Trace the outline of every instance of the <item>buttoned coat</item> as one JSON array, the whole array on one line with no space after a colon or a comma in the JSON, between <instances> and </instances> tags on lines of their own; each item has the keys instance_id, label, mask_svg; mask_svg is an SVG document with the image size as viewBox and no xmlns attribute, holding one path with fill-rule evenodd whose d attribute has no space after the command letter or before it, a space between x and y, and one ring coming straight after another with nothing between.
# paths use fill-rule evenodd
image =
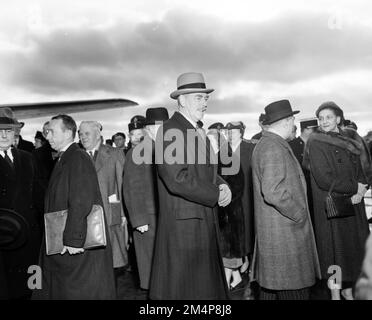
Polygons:
<instances>
[{"instance_id":1,"label":"buttoned coat","mask_svg":"<svg viewBox=\"0 0 372 320\"><path fill-rule=\"evenodd\" d=\"M177 112L160 128L157 135L156 148L160 146L160 154L155 151L158 171L159 214L152 271L150 285L150 299L224 299L228 298L228 292L220 248L220 241L217 212L216 206L219 198L219 189L218 184L223 182L217 178L217 161L212 165L209 155L210 147L209 140L203 141L199 139L194 148L187 141L187 131L195 134L195 128L182 114ZM172 164L170 159L163 159L167 156L174 155L178 160ZM185 159L189 149L189 156L195 155L195 161ZM207 158L203 165L200 158L203 154ZM171 152L172 147L178 147L177 151Z\"/></svg>"},{"instance_id":2,"label":"buttoned coat","mask_svg":"<svg viewBox=\"0 0 372 320\"><path fill-rule=\"evenodd\" d=\"M114 268L124 267L128 263L127 242L127 225L122 226L122 219L124 216L124 212L122 200L122 184L123 170L125 159L124 153L120 150L107 145L101 144L98 149L98 151L94 161L104 208L108 226L113 254L113 258ZM109 196L116 195L118 202L109 201Z\"/></svg>"},{"instance_id":3,"label":"buttoned coat","mask_svg":"<svg viewBox=\"0 0 372 320\"><path fill-rule=\"evenodd\" d=\"M22 150L12 148L14 170L11 170L6 161L0 155L0 207L13 210L17 212L25 218L29 226L28 235L28 239L24 245L16 249L2 252L2 259L4 264L3 269L5 272L7 282L9 298L20 298L32 294L27 285L27 280L30 276L27 272L29 266L37 264L41 241L40 230L34 205L34 177L35 173L33 164L31 154Z\"/></svg>"},{"instance_id":4,"label":"buttoned coat","mask_svg":"<svg viewBox=\"0 0 372 320\"><path fill-rule=\"evenodd\" d=\"M133 237L141 288L148 289L150 280L151 270L155 240L157 220L158 208L157 173L153 161L154 149L153 142L150 137L146 136L140 144L128 151L124 171L123 187L125 204L127 208L131 225L133 229ZM149 152L149 162L136 163L133 157L136 153L133 155L134 150L143 150L146 148L145 152ZM148 231L142 233L135 228L148 224Z\"/></svg>"},{"instance_id":5,"label":"buttoned coat","mask_svg":"<svg viewBox=\"0 0 372 320\"><path fill-rule=\"evenodd\" d=\"M107 236L107 246L103 248L89 249L80 254L71 255L67 252L63 255L58 254L47 256L44 237L40 256L40 265L42 269L42 290L34 290L33 299L40 299L116 299L111 243ZM65 210L69 210L63 237L63 244L70 247L83 248L85 241L87 228L86 219L94 204L103 205L96 172L90 156L74 142L61 156L53 171L46 194L45 205L45 213Z\"/></svg>"},{"instance_id":6,"label":"buttoned coat","mask_svg":"<svg viewBox=\"0 0 372 320\"><path fill-rule=\"evenodd\" d=\"M290 147L286 141L278 135L270 132L264 132L262 137L254 149L252 160L254 191L256 240L254 256L254 276L261 287L273 290L294 290L312 286L319 275L319 263L306 195L306 183L301 168Z\"/></svg>"},{"instance_id":7,"label":"buttoned coat","mask_svg":"<svg viewBox=\"0 0 372 320\"><path fill-rule=\"evenodd\" d=\"M322 279L328 279L329 275L328 268L333 265L337 265L341 267L342 273L342 281L352 283L356 281L359 275L364 253L365 243L369 233L369 228L365 210L365 206L364 201L354 206L355 215L347 217L332 219L327 219L325 200L333 182L335 183L333 192L337 194L342 194L350 197L358 192L358 182L366 184L368 183L362 169L359 156L350 152L341 145L337 144L338 138L338 134L317 132L312 135L308 142L308 154L310 167L314 209L314 227L321 269ZM341 135L345 134L341 130Z\"/></svg>"}]
</instances>

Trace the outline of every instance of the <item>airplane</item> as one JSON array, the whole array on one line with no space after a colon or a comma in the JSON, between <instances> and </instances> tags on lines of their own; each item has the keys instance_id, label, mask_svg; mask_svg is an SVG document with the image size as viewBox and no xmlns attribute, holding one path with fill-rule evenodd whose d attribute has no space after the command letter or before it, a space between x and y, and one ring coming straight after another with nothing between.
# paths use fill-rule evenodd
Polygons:
<instances>
[{"instance_id":1,"label":"airplane","mask_svg":"<svg viewBox=\"0 0 372 320\"><path fill-rule=\"evenodd\" d=\"M14 114L17 119L27 119L52 116L57 115L62 113L67 114L101 110L137 106L139 103L126 99L117 98L115 99L107 99L85 100L64 101L52 102L29 103L13 104L2 104L0 107L8 107L12 109Z\"/></svg>"}]
</instances>

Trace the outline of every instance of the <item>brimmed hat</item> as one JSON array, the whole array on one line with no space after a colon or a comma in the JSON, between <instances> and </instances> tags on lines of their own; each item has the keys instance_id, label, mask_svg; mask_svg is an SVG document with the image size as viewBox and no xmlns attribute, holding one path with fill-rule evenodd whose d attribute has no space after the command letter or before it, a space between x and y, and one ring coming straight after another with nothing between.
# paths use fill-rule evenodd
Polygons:
<instances>
[{"instance_id":1,"label":"brimmed hat","mask_svg":"<svg viewBox=\"0 0 372 320\"><path fill-rule=\"evenodd\" d=\"M167 121L169 118L168 110L166 108L160 107L158 108L148 108L146 111L146 120L145 124L148 125L152 125L156 123L154 122L161 121Z\"/></svg>"},{"instance_id":2,"label":"brimmed hat","mask_svg":"<svg viewBox=\"0 0 372 320\"><path fill-rule=\"evenodd\" d=\"M170 96L173 99L177 99L179 95L185 94L202 92L205 93L210 93L214 91L214 89L210 89L206 88L206 86L204 78L202 74L193 72L189 72L180 75L177 80L177 90L171 93Z\"/></svg>"},{"instance_id":3,"label":"brimmed hat","mask_svg":"<svg viewBox=\"0 0 372 320\"><path fill-rule=\"evenodd\" d=\"M18 122L18 121L15 117L13 112L10 108L6 107L0 107L0 129L19 129L23 127L24 125L24 123L22 122Z\"/></svg>"},{"instance_id":4,"label":"brimmed hat","mask_svg":"<svg viewBox=\"0 0 372 320\"><path fill-rule=\"evenodd\" d=\"M10 209L0 208L0 250L10 250L15 249L23 245L27 241L29 234L29 226L25 218L16 212Z\"/></svg>"},{"instance_id":5,"label":"brimmed hat","mask_svg":"<svg viewBox=\"0 0 372 320\"><path fill-rule=\"evenodd\" d=\"M309 129L313 128L317 128L318 126L318 119L316 118L313 118L309 119L304 119L300 121L300 126L301 130L308 128Z\"/></svg>"},{"instance_id":6,"label":"brimmed hat","mask_svg":"<svg viewBox=\"0 0 372 320\"><path fill-rule=\"evenodd\" d=\"M268 125L278 121L294 115L295 114L299 113L301 111L293 111L290 102L287 100L280 100L275 102L271 103L265 107L265 119L262 124L264 125Z\"/></svg>"},{"instance_id":7,"label":"brimmed hat","mask_svg":"<svg viewBox=\"0 0 372 320\"><path fill-rule=\"evenodd\" d=\"M235 122L230 122L226 124L225 129L229 130L236 129L244 130L246 128L243 122L239 121Z\"/></svg>"},{"instance_id":8,"label":"brimmed hat","mask_svg":"<svg viewBox=\"0 0 372 320\"><path fill-rule=\"evenodd\" d=\"M214 123L208 127L208 130L213 129L215 129L220 130L224 128L224 127L223 123L217 122L215 123Z\"/></svg>"},{"instance_id":9,"label":"brimmed hat","mask_svg":"<svg viewBox=\"0 0 372 320\"><path fill-rule=\"evenodd\" d=\"M145 123L146 122L146 118L144 116L140 115L136 115L132 117L130 121L130 123L134 123L139 122Z\"/></svg>"},{"instance_id":10,"label":"brimmed hat","mask_svg":"<svg viewBox=\"0 0 372 320\"><path fill-rule=\"evenodd\" d=\"M137 129L143 129L145 127L145 123L138 121L136 122L132 122L128 124L128 128L129 132L130 132Z\"/></svg>"}]
</instances>

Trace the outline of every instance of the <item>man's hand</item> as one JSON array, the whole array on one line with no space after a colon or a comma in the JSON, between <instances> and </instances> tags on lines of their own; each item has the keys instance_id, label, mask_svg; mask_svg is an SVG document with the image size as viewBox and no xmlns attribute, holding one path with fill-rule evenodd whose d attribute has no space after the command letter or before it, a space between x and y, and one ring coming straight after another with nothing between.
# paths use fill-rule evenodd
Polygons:
<instances>
[{"instance_id":1,"label":"man's hand","mask_svg":"<svg viewBox=\"0 0 372 320\"><path fill-rule=\"evenodd\" d=\"M142 225L144 226L140 226L135 229L142 233L147 232L149 228L149 225Z\"/></svg>"},{"instance_id":2,"label":"man's hand","mask_svg":"<svg viewBox=\"0 0 372 320\"><path fill-rule=\"evenodd\" d=\"M219 185L220 194L219 195L218 205L222 207L225 207L230 204L232 198L232 194L230 189L227 184L223 184Z\"/></svg>"},{"instance_id":3,"label":"man's hand","mask_svg":"<svg viewBox=\"0 0 372 320\"><path fill-rule=\"evenodd\" d=\"M358 204L362 201L363 197L363 196L359 194L356 194L351 197L351 201L354 206L354 204Z\"/></svg>"},{"instance_id":4,"label":"man's hand","mask_svg":"<svg viewBox=\"0 0 372 320\"><path fill-rule=\"evenodd\" d=\"M76 248L72 247L64 246L62 251L61 254L62 256L67 250L70 255L72 255L79 254L84 252L84 249L82 248Z\"/></svg>"}]
</instances>

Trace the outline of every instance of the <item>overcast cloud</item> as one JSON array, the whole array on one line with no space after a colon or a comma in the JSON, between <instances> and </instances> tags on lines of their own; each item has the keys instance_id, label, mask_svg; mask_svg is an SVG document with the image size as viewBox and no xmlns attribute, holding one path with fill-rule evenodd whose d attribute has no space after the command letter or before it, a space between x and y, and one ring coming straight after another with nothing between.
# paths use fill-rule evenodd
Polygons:
<instances>
[{"instance_id":1,"label":"overcast cloud","mask_svg":"<svg viewBox=\"0 0 372 320\"><path fill-rule=\"evenodd\" d=\"M121 97L135 100L143 107L136 110L117 110L109 113L77 114L78 120L97 116L102 121L108 135L126 126L131 114L144 113L145 106L165 106L174 111L174 103L168 96L174 90L177 76L185 71L199 71L204 73L208 86L216 89L212 96L206 122L210 123L219 118L224 122L238 116L248 122L252 134L259 129L255 122L265 105L277 99L288 98L304 117L311 116L318 105L327 100L335 100L360 126L363 135L372 127L366 119L372 120L372 113L368 105L372 95L369 85L372 81L372 23L369 18L372 5L367 1L316 2L310 9L303 1L285 1L279 5L272 1L251 2L232 1L230 6L225 2L207 7L200 2L140 1L136 3L109 1L82 1L77 5L69 6L70 2L50 1L13 1L11 6L1 10L0 53L0 65L3 75L0 91L2 103L28 102ZM44 119L30 121L24 131L29 137Z\"/></svg>"}]
</instances>

